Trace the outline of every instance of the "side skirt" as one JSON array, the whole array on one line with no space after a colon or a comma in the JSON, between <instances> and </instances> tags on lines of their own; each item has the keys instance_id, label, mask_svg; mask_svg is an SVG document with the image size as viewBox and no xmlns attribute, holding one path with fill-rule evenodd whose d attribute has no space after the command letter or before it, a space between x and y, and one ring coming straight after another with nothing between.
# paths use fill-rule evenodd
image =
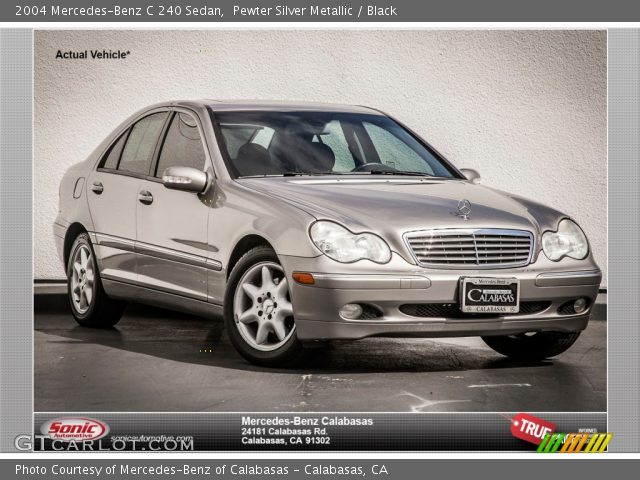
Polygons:
<instances>
[{"instance_id":1,"label":"side skirt","mask_svg":"<svg viewBox=\"0 0 640 480\"><path fill-rule=\"evenodd\" d=\"M222 316L223 312L223 306L164 292L113 280L102 278L102 283L105 290L110 297L122 300L141 303L204 317L209 318L212 316Z\"/></svg>"}]
</instances>

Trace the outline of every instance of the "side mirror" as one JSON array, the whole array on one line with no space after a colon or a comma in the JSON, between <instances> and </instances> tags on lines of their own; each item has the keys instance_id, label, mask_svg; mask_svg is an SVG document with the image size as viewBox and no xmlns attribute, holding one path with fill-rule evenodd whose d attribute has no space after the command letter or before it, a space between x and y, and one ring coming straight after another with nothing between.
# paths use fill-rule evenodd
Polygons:
<instances>
[{"instance_id":1,"label":"side mirror","mask_svg":"<svg viewBox=\"0 0 640 480\"><path fill-rule=\"evenodd\" d=\"M191 167L179 166L166 168L163 173L162 180L165 187L171 189L191 192L196 193L203 193L208 189L209 183L209 179L206 173Z\"/></svg>"},{"instance_id":2,"label":"side mirror","mask_svg":"<svg viewBox=\"0 0 640 480\"><path fill-rule=\"evenodd\" d=\"M479 184L481 180L481 178L479 172L474 169L464 168L459 171L464 175L467 180L474 184Z\"/></svg>"}]
</instances>

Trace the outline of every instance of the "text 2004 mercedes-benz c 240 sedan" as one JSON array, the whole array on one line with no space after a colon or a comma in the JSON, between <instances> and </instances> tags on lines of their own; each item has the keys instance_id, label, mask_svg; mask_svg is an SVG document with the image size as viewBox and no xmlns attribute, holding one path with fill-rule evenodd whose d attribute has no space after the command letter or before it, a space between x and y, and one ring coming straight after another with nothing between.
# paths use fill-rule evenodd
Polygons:
<instances>
[{"instance_id":1,"label":"text 2004 mercedes-benz c 240 sedan","mask_svg":"<svg viewBox=\"0 0 640 480\"><path fill-rule=\"evenodd\" d=\"M125 301L143 302L207 316L223 313L231 342L246 359L263 365L285 365L296 360L306 343L330 339L358 339L370 336L442 337L447 336L480 336L495 351L514 358L537 359L557 355L571 346L586 326L602 278L581 228L565 214L524 198L479 185L477 171L457 169L423 139L394 119L371 108L320 104L199 101L182 101L151 106L133 115L104 140L87 160L71 168L61 181L59 214L53 227L68 276L68 293L74 317L83 326L111 326L121 318Z\"/></svg>"}]
</instances>

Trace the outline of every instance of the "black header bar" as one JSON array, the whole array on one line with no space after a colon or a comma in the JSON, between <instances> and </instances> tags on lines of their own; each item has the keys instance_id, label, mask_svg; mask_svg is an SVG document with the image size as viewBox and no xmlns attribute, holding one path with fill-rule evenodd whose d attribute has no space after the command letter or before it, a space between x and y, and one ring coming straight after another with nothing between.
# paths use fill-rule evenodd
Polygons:
<instances>
[{"instance_id":1,"label":"black header bar","mask_svg":"<svg viewBox=\"0 0 640 480\"><path fill-rule=\"evenodd\" d=\"M195 0L57 0L17 0L0 3L0 21L5 22L209 22L217 23L236 22L597 22L640 22L640 3L627 0L545 0L525 1L503 0L350 0Z\"/></svg>"}]
</instances>

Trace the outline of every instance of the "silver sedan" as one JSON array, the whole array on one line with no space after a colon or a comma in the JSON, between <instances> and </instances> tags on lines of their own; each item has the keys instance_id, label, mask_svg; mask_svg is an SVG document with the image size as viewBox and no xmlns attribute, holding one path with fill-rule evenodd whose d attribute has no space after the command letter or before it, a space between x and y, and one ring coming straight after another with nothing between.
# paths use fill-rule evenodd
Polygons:
<instances>
[{"instance_id":1,"label":"silver sedan","mask_svg":"<svg viewBox=\"0 0 640 480\"><path fill-rule=\"evenodd\" d=\"M602 278L582 229L569 216L533 201L480 185L477 171L456 168L421 137L394 119L372 108L300 103L225 102L209 100L165 103L144 108L119 125L86 160L67 171L60 185L60 208L53 228L68 277L68 292L73 316L82 326L110 327L120 320L126 301L141 302L206 316L223 315L231 341L242 355L258 365L289 365L301 356L303 346L331 339L358 339L369 336L481 336L494 350L513 358L538 359L560 354L573 344L587 324Z\"/></svg>"}]
</instances>

